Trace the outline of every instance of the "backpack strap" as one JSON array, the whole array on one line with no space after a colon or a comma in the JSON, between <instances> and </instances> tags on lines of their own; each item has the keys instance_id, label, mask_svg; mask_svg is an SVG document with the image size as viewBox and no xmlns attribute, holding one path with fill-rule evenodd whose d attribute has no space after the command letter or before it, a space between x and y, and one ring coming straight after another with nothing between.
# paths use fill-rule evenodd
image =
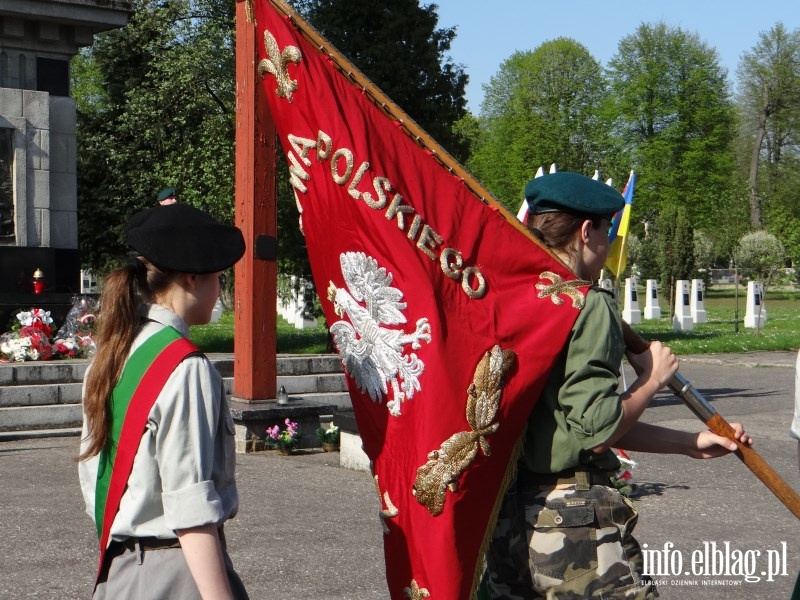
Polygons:
<instances>
[{"instance_id":1,"label":"backpack strap","mask_svg":"<svg viewBox=\"0 0 800 600\"><path fill-rule=\"evenodd\" d=\"M100 454L95 495L95 519L100 545L100 556L98 568L98 580L104 568L105 556L109 541L111 526L117 514L151 409L170 376L181 362L190 355L199 353L198 348L172 327L166 327L145 341L131 356L126 364L119 382L113 390L111 400L112 425L107 446Z\"/></svg>"}]
</instances>

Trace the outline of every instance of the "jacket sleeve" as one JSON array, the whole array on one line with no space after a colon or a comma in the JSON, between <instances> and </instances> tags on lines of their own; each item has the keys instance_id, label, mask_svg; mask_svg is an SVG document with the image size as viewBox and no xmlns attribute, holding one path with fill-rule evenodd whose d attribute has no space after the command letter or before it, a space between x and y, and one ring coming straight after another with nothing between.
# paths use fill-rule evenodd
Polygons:
<instances>
[{"instance_id":1,"label":"jacket sleeve","mask_svg":"<svg viewBox=\"0 0 800 600\"><path fill-rule=\"evenodd\" d=\"M587 296L587 303L579 316L573 329L567 352L565 368L565 378L558 394L558 402L565 414L567 423L573 434L583 448L588 449L603 444L616 430L623 415L618 393L618 376L624 349L619 315L613 299L603 292L592 291Z\"/></svg>"}]
</instances>

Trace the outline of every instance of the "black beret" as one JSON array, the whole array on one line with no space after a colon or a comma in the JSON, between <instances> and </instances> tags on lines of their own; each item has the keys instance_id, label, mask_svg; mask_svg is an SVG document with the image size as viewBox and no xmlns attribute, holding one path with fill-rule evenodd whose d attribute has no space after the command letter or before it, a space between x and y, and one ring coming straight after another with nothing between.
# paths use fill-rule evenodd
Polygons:
<instances>
[{"instance_id":1,"label":"black beret","mask_svg":"<svg viewBox=\"0 0 800 600\"><path fill-rule=\"evenodd\" d=\"M551 212L568 212L591 217L598 216L610 216L622 209L625 203L623 196L609 185L577 173L565 172L559 172L541 176L528 182L525 189L525 195L531 214Z\"/></svg>"},{"instance_id":2,"label":"black beret","mask_svg":"<svg viewBox=\"0 0 800 600\"><path fill-rule=\"evenodd\" d=\"M168 205L159 205L136 214L129 220L126 228L127 244L133 250L161 269L196 274L210 273L223 270L235 264L244 254L245 245L242 233L237 227L220 223L204 212L187 204L177 203Z\"/></svg>"},{"instance_id":3,"label":"black beret","mask_svg":"<svg viewBox=\"0 0 800 600\"><path fill-rule=\"evenodd\" d=\"M157 202L160 202L168 198L176 195L176 189L173 187L167 187L161 191L158 195L156 199Z\"/></svg>"}]
</instances>

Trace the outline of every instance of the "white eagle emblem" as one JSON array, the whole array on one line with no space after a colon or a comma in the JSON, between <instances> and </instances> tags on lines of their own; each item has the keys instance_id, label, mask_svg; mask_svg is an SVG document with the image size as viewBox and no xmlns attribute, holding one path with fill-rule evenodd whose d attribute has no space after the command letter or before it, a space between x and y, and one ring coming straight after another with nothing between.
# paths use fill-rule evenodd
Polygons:
<instances>
[{"instance_id":1,"label":"white eagle emblem","mask_svg":"<svg viewBox=\"0 0 800 600\"><path fill-rule=\"evenodd\" d=\"M422 341L431 343L430 327L427 318L418 319L415 332L408 334L399 329L390 329L380 326L402 324L408 322L402 312L407 306L402 300L403 292L390 285L394 276L379 266L377 261L361 252L347 252L340 255L342 272L349 291L337 287L331 281L328 290L328 299L333 303L336 314L342 317L347 316L350 322L342 320L336 322L329 328L345 368L362 391L368 393L374 402L388 395L388 382L392 387L393 399L386 404L392 416L400 416L402 402L421 389L419 379L425 364L413 353L403 355L403 346L411 344L412 349L420 349Z\"/></svg>"}]
</instances>

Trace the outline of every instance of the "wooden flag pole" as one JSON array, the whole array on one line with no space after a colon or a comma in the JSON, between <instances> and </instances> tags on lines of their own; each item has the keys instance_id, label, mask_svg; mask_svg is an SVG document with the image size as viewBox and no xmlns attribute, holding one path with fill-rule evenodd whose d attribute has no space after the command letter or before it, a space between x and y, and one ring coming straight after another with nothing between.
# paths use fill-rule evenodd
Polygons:
<instances>
[{"instance_id":1,"label":"wooden flag pole","mask_svg":"<svg viewBox=\"0 0 800 600\"><path fill-rule=\"evenodd\" d=\"M734 453L796 517L800 519L800 497L788 483L750 446L736 440L732 426L716 410L701 393L678 372L667 385L707 427L716 434L734 441L739 448ZM632 352L638 354L648 349L649 343L638 335L627 323L623 322L623 332L626 346Z\"/></svg>"},{"instance_id":2,"label":"wooden flag pole","mask_svg":"<svg viewBox=\"0 0 800 600\"><path fill-rule=\"evenodd\" d=\"M276 200L276 132L268 111L256 109L266 106L263 87L256 78L256 28L247 1L238 0L236 4L236 123L235 146L235 222L244 234L247 251L235 268L234 381L233 398L247 402L276 398L276 382L277 266L275 252L277 225Z\"/></svg>"}]
</instances>

